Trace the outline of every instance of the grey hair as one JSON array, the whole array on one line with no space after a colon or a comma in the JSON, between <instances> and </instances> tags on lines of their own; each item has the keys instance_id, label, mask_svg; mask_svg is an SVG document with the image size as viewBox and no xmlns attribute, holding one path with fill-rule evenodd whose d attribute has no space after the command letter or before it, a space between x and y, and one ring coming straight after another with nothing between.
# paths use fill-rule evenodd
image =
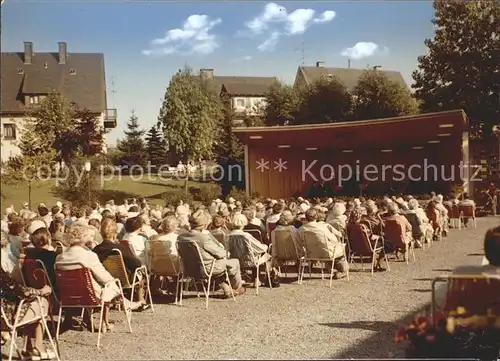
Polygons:
<instances>
[{"instance_id":1,"label":"grey hair","mask_svg":"<svg viewBox=\"0 0 500 361\"><path fill-rule=\"evenodd\" d=\"M419 208L419 205L418 200L417 200L413 198L409 200L408 205L408 206L410 210L415 210Z\"/></svg>"},{"instance_id":2,"label":"grey hair","mask_svg":"<svg viewBox=\"0 0 500 361\"><path fill-rule=\"evenodd\" d=\"M394 202L393 202L388 205L388 213L392 215L398 213L399 209L398 205Z\"/></svg>"},{"instance_id":3,"label":"grey hair","mask_svg":"<svg viewBox=\"0 0 500 361\"><path fill-rule=\"evenodd\" d=\"M73 223L68 229L66 235L66 239L69 245L78 244L84 244L88 242L93 241L94 235L90 228L84 224L78 223Z\"/></svg>"},{"instance_id":4,"label":"grey hair","mask_svg":"<svg viewBox=\"0 0 500 361\"><path fill-rule=\"evenodd\" d=\"M166 233L171 233L175 231L178 227L179 226L179 222L177 218L174 216L168 216L162 220L161 226L161 230Z\"/></svg>"}]
</instances>

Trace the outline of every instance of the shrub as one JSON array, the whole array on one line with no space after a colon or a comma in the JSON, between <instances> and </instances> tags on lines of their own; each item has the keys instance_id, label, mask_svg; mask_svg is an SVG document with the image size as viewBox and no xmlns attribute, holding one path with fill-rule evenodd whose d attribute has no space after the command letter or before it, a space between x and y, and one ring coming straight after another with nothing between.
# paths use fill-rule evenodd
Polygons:
<instances>
[{"instance_id":1,"label":"shrub","mask_svg":"<svg viewBox=\"0 0 500 361\"><path fill-rule=\"evenodd\" d=\"M193 187L190 188L190 192L192 195L194 200L207 204L216 199L221 197L222 191L221 186L215 183L209 183L205 184L201 184L199 188Z\"/></svg>"}]
</instances>

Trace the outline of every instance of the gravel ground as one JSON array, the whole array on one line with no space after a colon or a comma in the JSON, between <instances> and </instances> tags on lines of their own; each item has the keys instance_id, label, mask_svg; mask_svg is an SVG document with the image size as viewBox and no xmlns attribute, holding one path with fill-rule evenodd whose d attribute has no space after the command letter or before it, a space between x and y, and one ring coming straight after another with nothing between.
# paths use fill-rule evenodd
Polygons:
<instances>
[{"instance_id":1,"label":"gravel ground","mask_svg":"<svg viewBox=\"0 0 500 361\"><path fill-rule=\"evenodd\" d=\"M303 286L293 282L272 290L263 287L258 297L252 288L235 301L210 299L208 312L204 308L204 299L186 298L183 307L156 300L154 315L150 310L134 314L132 321L134 334L127 333L123 314L113 311L110 319L116 320L114 331L104 334L101 341L102 351L96 349L97 334L86 332L70 331L62 335L60 344L63 360L176 359L238 359L242 358L265 359L388 357L400 357L404 355L403 346L392 343L392 338L399 325L409 320L415 313L427 308L431 295L431 279L449 271L457 265L480 264L482 253L482 241L486 229L499 224L500 217L478 218L478 228L459 231L452 230L450 235L441 242L436 242L428 251L416 250L417 262L407 265L401 262L391 261L391 272L377 273L372 277L368 272L352 270L350 281L335 280L332 289L316 275L316 279L305 279Z\"/></svg>"}]
</instances>

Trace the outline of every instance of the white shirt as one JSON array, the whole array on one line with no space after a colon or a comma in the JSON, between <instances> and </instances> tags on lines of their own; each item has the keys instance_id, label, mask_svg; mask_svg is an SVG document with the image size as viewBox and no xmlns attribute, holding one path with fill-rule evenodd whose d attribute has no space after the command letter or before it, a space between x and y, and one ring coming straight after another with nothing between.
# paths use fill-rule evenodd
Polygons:
<instances>
[{"instance_id":1,"label":"white shirt","mask_svg":"<svg viewBox=\"0 0 500 361\"><path fill-rule=\"evenodd\" d=\"M137 233L128 233L124 235L123 240L127 240L130 244L132 250L139 259L140 260L142 265L146 265L145 242L147 241L145 237L144 236Z\"/></svg>"},{"instance_id":2,"label":"white shirt","mask_svg":"<svg viewBox=\"0 0 500 361\"><path fill-rule=\"evenodd\" d=\"M272 214L267 217L266 222L266 227L268 227L269 223L277 223L281 216L281 212L280 214Z\"/></svg>"},{"instance_id":3,"label":"white shirt","mask_svg":"<svg viewBox=\"0 0 500 361\"><path fill-rule=\"evenodd\" d=\"M254 217L251 221L250 223L254 225L258 226L262 228L263 227L263 223L262 220L256 217Z\"/></svg>"}]
</instances>

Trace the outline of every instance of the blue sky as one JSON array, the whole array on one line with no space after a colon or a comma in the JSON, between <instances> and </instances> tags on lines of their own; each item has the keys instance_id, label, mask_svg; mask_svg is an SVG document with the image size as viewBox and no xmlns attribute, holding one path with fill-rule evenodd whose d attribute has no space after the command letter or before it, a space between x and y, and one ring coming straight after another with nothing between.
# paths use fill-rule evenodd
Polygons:
<instances>
[{"instance_id":1,"label":"blue sky","mask_svg":"<svg viewBox=\"0 0 500 361\"><path fill-rule=\"evenodd\" d=\"M119 124L107 137L112 145L121 137L131 110L135 109L142 125L146 130L155 124L165 89L173 73L187 64L196 70L203 68L213 68L216 75L276 76L286 82L292 83L298 66L302 60L301 47L304 42L306 64L311 65L321 59L328 66L346 67L349 56L353 68L364 68L368 65L382 65L384 69L400 71L409 84L419 55L425 54L424 38L433 36L432 18L433 14L432 1L340 2L279 2L273 3L257 1L237 2L161 2L81 1L5 0L2 10L2 51L23 51L23 41L33 41L35 51L57 51L57 41L67 41L69 52L103 52L105 56L108 90L108 107L118 108ZM113 79L115 94L111 93Z\"/></svg>"}]
</instances>

